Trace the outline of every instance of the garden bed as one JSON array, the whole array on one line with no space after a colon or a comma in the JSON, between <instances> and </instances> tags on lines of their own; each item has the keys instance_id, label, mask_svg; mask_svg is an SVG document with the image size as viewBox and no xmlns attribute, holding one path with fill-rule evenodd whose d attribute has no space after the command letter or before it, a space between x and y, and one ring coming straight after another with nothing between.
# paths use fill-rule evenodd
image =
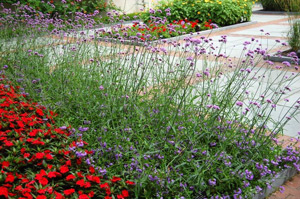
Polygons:
<instances>
[{"instance_id":1,"label":"garden bed","mask_svg":"<svg viewBox=\"0 0 300 199\"><path fill-rule=\"evenodd\" d=\"M13 194L23 194L22 190L28 186L33 190L26 195L43 198L58 195L53 190L61 194L84 198L102 197L129 198L224 198L249 197L264 190L276 174L288 167L299 168L299 150L292 143L285 151L277 140L289 119L296 117L300 101L295 101L288 111L279 118L273 118L271 114L277 105L290 94L290 87L300 74L296 73L291 74L284 68L276 71L271 63L263 62L263 67L256 67L266 55L265 49L255 40L244 41L243 45L255 48L242 55L240 60L231 60L220 53L220 46L227 42L226 36L222 36L216 45L212 39L203 36L198 39L167 42L163 49L153 46L125 46L111 42L104 44L82 30L91 24L92 19L79 14L79 23L67 22L73 30L61 28L63 21L40 20L40 24L33 24L30 18L25 34L18 34L12 44L8 30L16 22L9 16L5 24L7 33L0 35L4 45L0 45L1 65L1 75L6 75L2 87L9 95L4 92L1 104L5 125L1 126L4 131L8 130L6 141L0 141L4 148L5 157L1 157L1 169L7 185L0 190L12 190ZM35 32L42 32L66 42L56 46L51 43L41 47L37 41L41 38ZM23 150L19 141L28 138ZM190 50L190 55L181 51L183 46ZM39 123L32 127L28 117ZM20 91L12 94L13 85ZM46 110L55 110L60 116L55 118L55 113ZM53 25L54 29L49 32L48 25ZM20 184L16 190L11 184ZM269 79L275 72L276 79ZM20 157L21 165L14 157ZM27 177L30 183L21 181ZM29 161L26 151L33 159ZM14 163L7 167L7 161ZM59 147L66 147L65 152ZM15 114L13 118L8 114Z\"/></svg>"},{"instance_id":2,"label":"garden bed","mask_svg":"<svg viewBox=\"0 0 300 199\"><path fill-rule=\"evenodd\" d=\"M237 24L221 27L216 28L207 30L200 31L172 37L168 38L163 38L155 40L149 41L145 41L139 40L141 41L136 40L122 39L121 40L116 38L106 37L97 37L98 40L103 41L116 42L125 44L132 45L142 46L146 44L158 44L162 42L162 40L167 42L172 41L177 41L182 40L185 38L191 38L198 37L201 35L209 35L216 32L228 30L245 26L247 26L258 23L255 21L251 22L245 22ZM107 27L109 31L109 27L112 27L110 26L105 26ZM120 24L115 24L118 25L122 25ZM131 24L127 24L125 25L129 25Z\"/></svg>"}]
</instances>

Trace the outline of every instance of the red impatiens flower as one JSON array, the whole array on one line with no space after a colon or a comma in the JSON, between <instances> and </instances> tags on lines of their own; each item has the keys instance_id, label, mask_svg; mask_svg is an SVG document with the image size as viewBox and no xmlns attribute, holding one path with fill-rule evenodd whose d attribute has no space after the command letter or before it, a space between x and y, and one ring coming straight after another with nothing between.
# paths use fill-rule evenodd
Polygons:
<instances>
[{"instance_id":1,"label":"red impatiens flower","mask_svg":"<svg viewBox=\"0 0 300 199\"><path fill-rule=\"evenodd\" d=\"M48 153L45 155L46 159L51 160L53 159L53 156L50 154Z\"/></svg>"},{"instance_id":2,"label":"red impatiens flower","mask_svg":"<svg viewBox=\"0 0 300 199\"><path fill-rule=\"evenodd\" d=\"M55 191L54 193L55 195L55 199L64 199L65 197L61 194L60 193Z\"/></svg>"},{"instance_id":3,"label":"red impatiens flower","mask_svg":"<svg viewBox=\"0 0 300 199\"><path fill-rule=\"evenodd\" d=\"M2 164L2 169L4 169L8 167L9 167L10 163L8 161L4 161L0 164Z\"/></svg>"},{"instance_id":4,"label":"red impatiens flower","mask_svg":"<svg viewBox=\"0 0 300 199\"><path fill-rule=\"evenodd\" d=\"M113 176L113 179L111 179L111 182L115 183L116 182L121 181L121 178Z\"/></svg>"},{"instance_id":5,"label":"red impatiens flower","mask_svg":"<svg viewBox=\"0 0 300 199\"><path fill-rule=\"evenodd\" d=\"M109 189L110 188L108 183L103 183L105 184L101 184L100 187L101 188L105 189Z\"/></svg>"},{"instance_id":6,"label":"red impatiens flower","mask_svg":"<svg viewBox=\"0 0 300 199\"><path fill-rule=\"evenodd\" d=\"M89 169L90 173L93 173L91 174L95 173L95 171L94 167L90 166Z\"/></svg>"},{"instance_id":7,"label":"red impatiens flower","mask_svg":"<svg viewBox=\"0 0 300 199\"><path fill-rule=\"evenodd\" d=\"M4 196L4 197L8 198L8 189L5 187L1 186L0 189L0 196Z\"/></svg>"},{"instance_id":8,"label":"red impatiens flower","mask_svg":"<svg viewBox=\"0 0 300 199\"><path fill-rule=\"evenodd\" d=\"M9 147L13 146L15 145L11 142L6 140L4 141L5 145Z\"/></svg>"},{"instance_id":9,"label":"red impatiens flower","mask_svg":"<svg viewBox=\"0 0 300 199\"><path fill-rule=\"evenodd\" d=\"M38 159L42 159L44 157L44 153L43 152L40 152L36 153L36 158Z\"/></svg>"},{"instance_id":10,"label":"red impatiens flower","mask_svg":"<svg viewBox=\"0 0 300 199\"><path fill-rule=\"evenodd\" d=\"M76 178L74 175L71 174L67 176L66 179L68 181L69 181Z\"/></svg>"},{"instance_id":11,"label":"red impatiens flower","mask_svg":"<svg viewBox=\"0 0 300 199\"><path fill-rule=\"evenodd\" d=\"M81 172L77 172L78 177L83 178L84 177Z\"/></svg>"},{"instance_id":12,"label":"red impatiens flower","mask_svg":"<svg viewBox=\"0 0 300 199\"><path fill-rule=\"evenodd\" d=\"M48 198L44 195L39 195L35 198L38 199L46 199Z\"/></svg>"},{"instance_id":13,"label":"red impatiens flower","mask_svg":"<svg viewBox=\"0 0 300 199\"><path fill-rule=\"evenodd\" d=\"M41 189L37 191L39 194L45 194L47 190L46 187L45 189Z\"/></svg>"},{"instance_id":14,"label":"red impatiens flower","mask_svg":"<svg viewBox=\"0 0 300 199\"><path fill-rule=\"evenodd\" d=\"M129 181L126 181L126 184L131 185L135 185L135 183L131 181L127 180Z\"/></svg>"},{"instance_id":15,"label":"red impatiens flower","mask_svg":"<svg viewBox=\"0 0 300 199\"><path fill-rule=\"evenodd\" d=\"M60 167L60 172L63 174L69 171L69 168L66 166L64 165Z\"/></svg>"},{"instance_id":16,"label":"red impatiens flower","mask_svg":"<svg viewBox=\"0 0 300 199\"><path fill-rule=\"evenodd\" d=\"M36 112L38 115L43 116L44 116L44 114L42 110L41 109L37 109Z\"/></svg>"},{"instance_id":17,"label":"red impatiens flower","mask_svg":"<svg viewBox=\"0 0 300 199\"><path fill-rule=\"evenodd\" d=\"M95 195L94 191L92 191L87 195L91 198Z\"/></svg>"},{"instance_id":18,"label":"red impatiens flower","mask_svg":"<svg viewBox=\"0 0 300 199\"><path fill-rule=\"evenodd\" d=\"M24 153L24 158L26 158L30 157L30 153Z\"/></svg>"},{"instance_id":19,"label":"red impatiens flower","mask_svg":"<svg viewBox=\"0 0 300 199\"><path fill-rule=\"evenodd\" d=\"M79 185L80 187L84 187L85 184L84 179L80 179L82 180L78 180L76 183L76 185Z\"/></svg>"},{"instance_id":20,"label":"red impatiens flower","mask_svg":"<svg viewBox=\"0 0 300 199\"><path fill-rule=\"evenodd\" d=\"M39 180L38 179L39 183L43 186L46 186L48 183L48 179L44 177L42 178Z\"/></svg>"},{"instance_id":21,"label":"red impatiens flower","mask_svg":"<svg viewBox=\"0 0 300 199\"><path fill-rule=\"evenodd\" d=\"M10 175L7 175L5 182L6 183L12 183L14 181L15 177L13 175L9 174Z\"/></svg>"},{"instance_id":22,"label":"red impatiens flower","mask_svg":"<svg viewBox=\"0 0 300 199\"><path fill-rule=\"evenodd\" d=\"M129 194L127 190L122 190L122 194L124 198L130 197L129 196Z\"/></svg>"},{"instance_id":23,"label":"red impatiens flower","mask_svg":"<svg viewBox=\"0 0 300 199\"><path fill-rule=\"evenodd\" d=\"M100 183L100 177L96 176L88 175L86 176L88 180L94 182L98 184Z\"/></svg>"},{"instance_id":24,"label":"red impatiens flower","mask_svg":"<svg viewBox=\"0 0 300 199\"><path fill-rule=\"evenodd\" d=\"M48 173L48 178L54 178L58 176L62 176L61 175L60 173L55 171L52 171Z\"/></svg>"},{"instance_id":25,"label":"red impatiens flower","mask_svg":"<svg viewBox=\"0 0 300 199\"><path fill-rule=\"evenodd\" d=\"M84 194L81 195L77 198L80 199L90 199L90 197L88 195Z\"/></svg>"},{"instance_id":26,"label":"red impatiens flower","mask_svg":"<svg viewBox=\"0 0 300 199\"><path fill-rule=\"evenodd\" d=\"M75 191L76 190L72 188L70 189L64 190L64 194L66 195L70 195L74 193Z\"/></svg>"}]
</instances>

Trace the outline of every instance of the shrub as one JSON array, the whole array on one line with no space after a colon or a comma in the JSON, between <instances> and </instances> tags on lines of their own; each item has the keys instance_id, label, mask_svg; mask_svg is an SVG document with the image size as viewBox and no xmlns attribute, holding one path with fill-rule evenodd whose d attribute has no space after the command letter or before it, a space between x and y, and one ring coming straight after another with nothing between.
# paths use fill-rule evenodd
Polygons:
<instances>
[{"instance_id":1,"label":"shrub","mask_svg":"<svg viewBox=\"0 0 300 199\"><path fill-rule=\"evenodd\" d=\"M296 51L300 50L300 21L298 20L297 20L293 22L292 20L291 25L291 27L289 32L288 33L288 42L291 47L292 51L298 52Z\"/></svg>"},{"instance_id":2,"label":"shrub","mask_svg":"<svg viewBox=\"0 0 300 199\"><path fill-rule=\"evenodd\" d=\"M85 1L87 0L82 1L66 0L53 0L49 1L33 0L4 0L3 4L4 3L9 4L14 4L20 2L21 4L25 4L29 6L35 10L45 13L55 14L56 13L61 15L68 14L76 12L90 13L94 13L95 10L102 11L106 11L109 9L114 9L117 7L113 4L112 0L93 0Z\"/></svg>"},{"instance_id":3,"label":"shrub","mask_svg":"<svg viewBox=\"0 0 300 199\"><path fill-rule=\"evenodd\" d=\"M262 0L260 1L264 9L264 10L271 11L286 11L295 12L299 12L300 0Z\"/></svg>"},{"instance_id":4,"label":"shrub","mask_svg":"<svg viewBox=\"0 0 300 199\"><path fill-rule=\"evenodd\" d=\"M207 21L211 19L215 23L220 26L230 25L246 21L249 21L252 13L252 9L251 2L245 1L244 0L240 1L222 0L224 1L212 0L200 0L196 1L192 0L179 0L175 1L174 0L160 3L155 7L156 11L150 10L150 13L144 15L143 18L146 21L150 19L150 15L163 18L166 17L170 21L184 19L192 20L193 21L198 20L201 22Z\"/></svg>"}]
</instances>

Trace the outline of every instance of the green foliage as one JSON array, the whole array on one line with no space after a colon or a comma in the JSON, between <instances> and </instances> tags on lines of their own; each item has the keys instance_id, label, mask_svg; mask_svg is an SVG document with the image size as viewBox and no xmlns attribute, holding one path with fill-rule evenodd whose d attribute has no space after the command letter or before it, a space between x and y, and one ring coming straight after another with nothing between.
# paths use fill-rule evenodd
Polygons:
<instances>
[{"instance_id":1,"label":"green foliage","mask_svg":"<svg viewBox=\"0 0 300 199\"><path fill-rule=\"evenodd\" d=\"M260 1L264 9L264 10L271 11L286 11L295 12L299 12L300 2L300 0L262 0Z\"/></svg>"},{"instance_id":2,"label":"green foliage","mask_svg":"<svg viewBox=\"0 0 300 199\"><path fill-rule=\"evenodd\" d=\"M20 4L25 4L29 6L38 11L40 11L44 13L48 13L52 14L56 13L61 15L62 14L68 14L76 12L80 12L92 14L95 10L102 11L106 11L110 9L117 9L115 5L113 4L112 0L96 0L82 1L64 0L66 1L58 0L45 1L37 0L20 0ZM19 2L19 0L4 0L4 2L2 3L9 4L13 4Z\"/></svg>"},{"instance_id":3,"label":"green foliage","mask_svg":"<svg viewBox=\"0 0 300 199\"><path fill-rule=\"evenodd\" d=\"M288 34L288 42L291 47L293 51L298 52L296 51L300 50L300 20L294 20L296 21L292 22L291 28Z\"/></svg>"},{"instance_id":4,"label":"green foliage","mask_svg":"<svg viewBox=\"0 0 300 199\"><path fill-rule=\"evenodd\" d=\"M157 5L155 14L144 14L144 20L146 21L150 19L150 15L163 18L166 17L170 21L184 19L188 19L193 21L198 20L201 22L207 21L210 19L219 26L223 26L235 24L240 22L249 21L252 13L252 9L251 2L247 1L239 1L225 0L221 1L215 0L200 0L196 1L192 0L173 0L168 2L163 2ZM167 16L168 11L166 11L169 7L171 11L169 16Z\"/></svg>"}]
</instances>

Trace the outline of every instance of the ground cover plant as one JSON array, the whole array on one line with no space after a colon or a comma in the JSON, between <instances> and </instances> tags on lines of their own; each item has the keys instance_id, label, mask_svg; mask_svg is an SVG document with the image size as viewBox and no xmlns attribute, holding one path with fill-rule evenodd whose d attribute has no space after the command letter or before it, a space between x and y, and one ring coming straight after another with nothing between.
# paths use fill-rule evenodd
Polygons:
<instances>
[{"instance_id":1,"label":"ground cover plant","mask_svg":"<svg viewBox=\"0 0 300 199\"><path fill-rule=\"evenodd\" d=\"M263 59L269 55L262 42L254 38L245 41L240 58L236 61L220 49L227 44L228 38L224 35L217 41L203 36L187 37L182 42L161 40L156 45L145 42L137 35L129 38L133 45L125 45L121 42L125 40L121 34L118 42L100 41L96 39L106 27L96 28L94 23L93 16L77 13L75 22L68 22L71 28L67 29L61 19L39 18L35 15L31 17L24 17L24 22L14 18L15 14L5 9L6 16L1 19L1 37L0 54L1 72L14 85L19 86L20 94L38 103L30 113L41 119L47 116L39 116L35 108L44 107L59 114L52 127L63 127L56 131L72 133L67 139L58 139L67 146L74 141L79 147L78 138L89 144L84 146L90 154L78 147L69 146L69 154L75 154L73 158L69 155L65 155L77 170L76 159L81 158L85 174L89 174L89 166L95 167L95 176L102 176L101 183L108 181L117 198L127 197L126 189L131 198L243 198L251 196L269 186L273 177L284 168L293 167L299 169L299 149L289 146L284 150L277 140L287 122L299 112L300 99L287 99L300 73L290 72L292 68L297 71L298 66L292 66L288 63L283 67ZM284 99L286 103L292 103L291 108L277 119L272 117L272 112L277 109ZM97 194L108 194L95 182L90 182L98 188L81 189L90 198L97 198ZM28 27L25 35L21 32L12 37L8 34L19 22ZM37 167L29 167L33 171L26 176L43 175ZM23 157L21 151L6 148L6 152ZM33 147L31 156L43 152L47 162L46 152ZM61 182L61 178L50 178L53 185ZM77 189L75 197L79 195L80 185L72 184ZM269 78L274 72L279 74L275 79ZM136 40L141 40L143 45L136 46ZM18 139L17 134L12 134L10 139ZM60 171L60 165L51 167ZM51 193L45 193L46 197L51 198ZM124 180L120 181L112 176L117 176ZM287 45L283 42L277 41L279 45ZM38 124L48 129L47 124ZM56 145L54 141L46 144ZM55 190L61 193L66 190ZM261 61L265 64L258 66ZM94 195L89 192L94 191Z\"/></svg>"}]
</instances>

